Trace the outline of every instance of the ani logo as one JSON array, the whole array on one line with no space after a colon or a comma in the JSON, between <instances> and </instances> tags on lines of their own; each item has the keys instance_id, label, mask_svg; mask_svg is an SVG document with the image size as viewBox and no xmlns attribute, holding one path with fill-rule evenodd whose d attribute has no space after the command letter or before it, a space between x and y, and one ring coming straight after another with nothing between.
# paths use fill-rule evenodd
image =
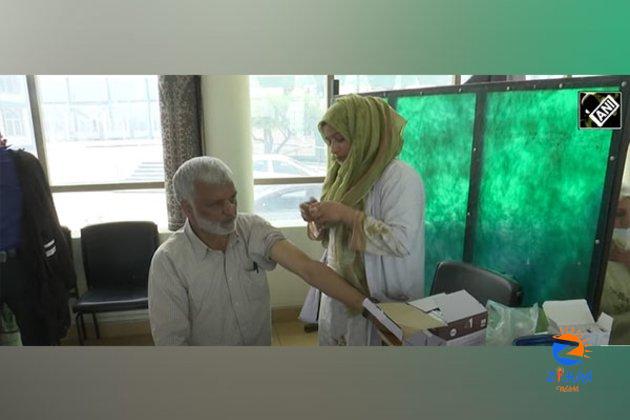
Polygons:
<instances>
[{"instance_id":1,"label":"ani logo","mask_svg":"<svg viewBox=\"0 0 630 420\"><path fill-rule=\"evenodd\" d=\"M585 360L590 358L588 349L589 345L583 335L573 329L562 330L560 335L553 336L552 353L554 358L561 366L554 371L548 372L547 382L553 382L557 383L556 390L563 392L580 392L579 384L584 384L592 382L592 371L585 372L581 370L573 371L569 369L565 369L583 364Z\"/></svg>"}]
</instances>

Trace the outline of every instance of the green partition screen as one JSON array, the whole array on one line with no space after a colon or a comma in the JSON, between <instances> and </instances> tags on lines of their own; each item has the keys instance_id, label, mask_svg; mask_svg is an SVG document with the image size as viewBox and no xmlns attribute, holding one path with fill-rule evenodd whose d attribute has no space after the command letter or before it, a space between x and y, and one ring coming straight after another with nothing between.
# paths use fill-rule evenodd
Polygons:
<instances>
[{"instance_id":1,"label":"green partition screen","mask_svg":"<svg viewBox=\"0 0 630 420\"><path fill-rule=\"evenodd\" d=\"M476 96L472 93L462 95L441 95L406 97L398 98L396 105L397 111L408 121L404 133L405 142L400 158L412 166L421 174L425 190L425 286L428 291L437 263L445 259L462 260L465 235L467 204L468 195Z\"/></svg>"},{"instance_id":2,"label":"green partition screen","mask_svg":"<svg viewBox=\"0 0 630 420\"><path fill-rule=\"evenodd\" d=\"M473 264L508 273L520 282L524 292L524 305L551 299L566 299L587 296L590 266L596 234L606 174L611 138L611 130L579 130L576 124L578 91L574 89L489 93L486 104L477 224L474 237Z\"/></svg>"},{"instance_id":3,"label":"green partition screen","mask_svg":"<svg viewBox=\"0 0 630 420\"><path fill-rule=\"evenodd\" d=\"M404 132L405 143L400 158L416 169L422 177L425 189L425 292L429 293L437 263L444 260L461 260L511 276L523 286L525 306L551 299L586 298L597 308L606 263L608 247L628 142L628 91L630 78L613 76L555 81L510 82L374 93L386 99L408 122ZM622 91L623 129L578 130L578 91Z\"/></svg>"}]
</instances>

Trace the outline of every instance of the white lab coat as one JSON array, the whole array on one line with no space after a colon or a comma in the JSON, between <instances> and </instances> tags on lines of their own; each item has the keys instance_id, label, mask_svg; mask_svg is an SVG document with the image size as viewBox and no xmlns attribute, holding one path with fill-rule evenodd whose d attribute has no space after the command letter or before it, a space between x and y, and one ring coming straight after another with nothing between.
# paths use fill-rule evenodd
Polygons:
<instances>
[{"instance_id":1,"label":"white lab coat","mask_svg":"<svg viewBox=\"0 0 630 420\"><path fill-rule=\"evenodd\" d=\"M408 165L398 160L393 160L386 168L366 198L365 210L366 216L365 223L366 249L364 253L364 262L370 295L382 302L391 301L407 301L417 299L423 296L424 282L424 188L418 173ZM370 322L361 315L350 316L344 304L322 294L319 309L319 345L378 345L380 341L378 334ZM316 289L312 289L307 296L301 316L302 320L309 320L308 309L317 308L316 301L319 297ZM373 229L379 234L369 234L367 226L377 224L385 227L385 229Z\"/></svg>"}]
</instances>

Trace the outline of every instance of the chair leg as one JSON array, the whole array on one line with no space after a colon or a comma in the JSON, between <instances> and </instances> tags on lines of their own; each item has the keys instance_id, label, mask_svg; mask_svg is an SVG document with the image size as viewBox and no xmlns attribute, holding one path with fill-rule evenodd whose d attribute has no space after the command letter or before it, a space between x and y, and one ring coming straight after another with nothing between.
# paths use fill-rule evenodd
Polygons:
<instances>
[{"instance_id":1,"label":"chair leg","mask_svg":"<svg viewBox=\"0 0 630 420\"><path fill-rule=\"evenodd\" d=\"M96 313L93 312L92 315L93 321L95 328L96 335L97 339L100 339L100 333L98 324L96 316Z\"/></svg>"},{"instance_id":2,"label":"chair leg","mask_svg":"<svg viewBox=\"0 0 630 420\"><path fill-rule=\"evenodd\" d=\"M77 331L77 335L79 343L79 345L83 346L84 344L82 332L79 324L80 320L81 313L77 313L75 318L75 322Z\"/></svg>"},{"instance_id":3,"label":"chair leg","mask_svg":"<svg viewBox=\"0 0 630 420\"><path fill-rule=\"evenodd\" d=\"M83 313L81 313L80 316L81 326L83 333L84 340L85 339L87 339L87 335L86 330L85 323L83 315Z\"/></svg>"}]
</instances>

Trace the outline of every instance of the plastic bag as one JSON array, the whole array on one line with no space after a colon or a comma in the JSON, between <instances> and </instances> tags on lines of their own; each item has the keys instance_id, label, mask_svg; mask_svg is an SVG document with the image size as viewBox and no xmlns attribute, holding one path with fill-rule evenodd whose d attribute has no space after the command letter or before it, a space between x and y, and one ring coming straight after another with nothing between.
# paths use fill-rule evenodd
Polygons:
<instances>
[{"instance_id":1,"label":"plastic bag","mask_svg":"<svg viewBox=\"0 0 630 420\"><path fill-rule=\"evenodd\" d=\"M488 313L488 320L486 332L486 345L491 346L508 346L512 344L513 340L519 337L533 334L535 333L539 315L539 308L537 302L533 307L517 308L511 308L488 299L486 306Z\"/></svg>"}]
</instances>

